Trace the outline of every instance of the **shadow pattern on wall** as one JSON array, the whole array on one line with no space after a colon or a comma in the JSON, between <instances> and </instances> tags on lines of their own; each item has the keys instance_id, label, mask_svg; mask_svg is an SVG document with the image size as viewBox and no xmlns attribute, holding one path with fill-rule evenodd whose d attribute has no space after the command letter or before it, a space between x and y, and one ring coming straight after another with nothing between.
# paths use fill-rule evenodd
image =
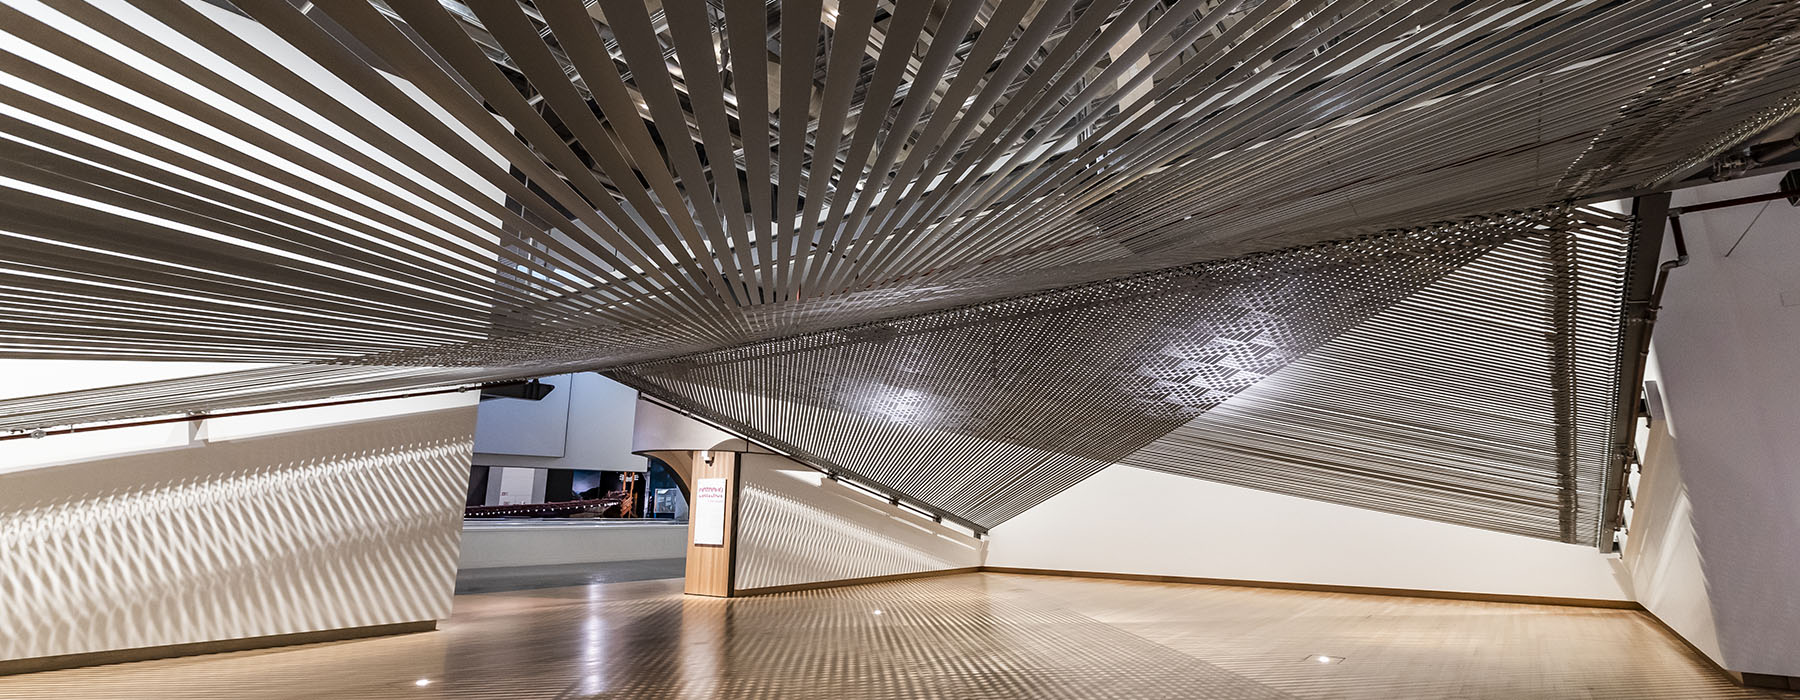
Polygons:
<instances>
[{"instance_id":1,"label":"shadow pattern on wall","mask_svg":"<svg viewBox=\"0 0 1800 700\"><path fill-rule=\"evenodd\" d=\"M742 454L735 588L741 590L975 567L982 565L982 541L827 478L817 471L776 455Z\"/></svg>"},{"instance_id":2,"label":"shadow pattern on wall","mask_svg":"<svg viewBox=\"0 0 1800 700\"><path fill-rule=\"evenodd\" d=\"M998 524L1186 423L1361 322L1498 246L1517 239L1560 237L1591 223L1588 213L1553 209L1507 214L1193 266L891 321L623 367L611 377L828 471L851 471L984 529Z\"/></svg>"},{"instance_id":3,"label":"shadow pattern on wall","mask_svg":"<svg viewBox=\"0 0 1800 700\"><path fill-rule=\"evenodd\" d=\"M457 409L203 444L184 449L66 464L0 476L0 618L0 659L17 659L434 620L448 617L456 567L461 506L471 455L472 409Z\"/></svg>"}]
</instances>

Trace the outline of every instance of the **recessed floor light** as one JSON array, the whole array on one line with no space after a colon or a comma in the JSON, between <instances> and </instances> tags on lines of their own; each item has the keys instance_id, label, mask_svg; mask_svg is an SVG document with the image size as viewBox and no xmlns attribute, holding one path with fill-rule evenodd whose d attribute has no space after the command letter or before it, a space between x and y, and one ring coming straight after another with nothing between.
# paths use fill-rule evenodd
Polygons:
<instances>
[{"instance_id":1,"label":"recessed floor light","mask_svg":"<svg viewBox=\"0 0 1800 700\"><path fill-rule=\"evenodd\" d=\"M1326 655L1309 655L1304 660L1308 662L1318 664L1341 664L1346 658Z\"/></svg>"}]
</instances>

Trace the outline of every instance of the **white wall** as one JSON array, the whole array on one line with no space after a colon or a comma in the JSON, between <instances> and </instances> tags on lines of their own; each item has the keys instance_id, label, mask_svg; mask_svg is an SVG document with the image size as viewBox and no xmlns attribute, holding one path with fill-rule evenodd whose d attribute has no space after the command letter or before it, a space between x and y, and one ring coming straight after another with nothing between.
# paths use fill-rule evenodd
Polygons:
<instances>
[{"instance_id":1,"label":"white wall","mask_svg":"<svg viewBox=\"0 0 1800 700\"><path fill-rule=\"evenodd\" d=\"M494 398L481 401L475 435L477 464L501 466L510 465L510 461L525 461L537 458L561 458L567 450L569 416L574 380L574 375L558 375L540 379L543 384L554 387L549 394L538 400L507 398Z\"/></svg>"},{"instance_id":2,"label":"white wall","mask_svg":"<svg viewBox=\"0 0 1800 700\"><path fill-rule=\"evenodd\" d=\"M494 466L620 471L646 471L647 460L631 453L634 415L638 401L636 391L593 372L543 378L558 388L542 400L495 399L481 402L476 444L475 464Z\"/></svg>"},{"instance_id":3,"label":"white wall","mask_svg":"<svg viewBox=\"0 0 1800 700\"><path fill-rule=\"evenodd\" d=\"M465 569L606 562L685 557L687 523L653 522L627 524L561 523L506 524L471 521L464 526L459 567Z\"/></svg>"},{"instance_id":4,"label":"white wall","mask_svg":"<svg viewBox=\"0 0 1800 700\"><path fill-rule=\"evenodd\" d=\"M699 420L654 402L640 398L635 404L631 443L631 450L638 452L675 450L680 451L765 451L743 439Z\"/></svg>"},{"instance_id":5,"label":"white wall","mask_svg":"<svg viewBox=\"0 0 1800 700\"><path fill-rule=\"evenodd\" d=\"M447 395L207 421L182 442L147 451L129 441L114 445L108 431L68 436L61 459L51 454L54 438L0 442L0 464L15 465L0 478L0 659L16 659L433 620L449 616L474 420L473 394ZM110 444L126 454L95 455Z\"/></svg>"},{"instance_id":6,"label":"white wall","mask_svg":"<svg viewBox=\"0 0 1800 700\"><path fill-rule=\"evenodd\" d=\"M267 367L273 365L212 362L172 362L0 359L0 399L6 399L83 390L124 384L182 378L231 371ZM183 447L189 443L194 426L187 423L115 429L107 432L103 440L81 435L55 435L33 440L15 440L0 446L0 474L46 464Z\"/></svg>"},{"instance_id":7,"label":"white wall","mask_svg":"<svg viewBox=\"0 0 1800 700\"><path fill-rule=\"evenodd\" d=\"M1693 509L1666 421L1661 419L1661 407L1653 407L1651 412L1659 418L1651 423L1647 443L1642 450L1645 462L1637 485L1623 560L1629 572L1638 602L1717 664L1724 663L1693 520ZM1654 356L1646 378L1660 382Z\"/></svg>"},{"instance_id":8,"label":"white wall","mask_svg":"<svg viewBox=\"0 0 1800 700\"><path fill-rule=\"evenodd\" d=\"M991 530L987 566L992 566L1498 594L1617 600L1631 600L1631 592L1615 558L1603 556L1593 549L1337 505L1124 466L1113 466Z\"/></svg>"},{"instance_id":9,"label":"white wall","mask_svg":"<svg viewBox=\"0 0 1800 700\"><path fill-rule=\"evenodd\" d=\"M1667 416L1647 454L1640 497L1627 546L1646 606L1727 668L1739 672L1800 676L1800 517L1800 362L1795 361L1800 335L1800 210L1779 201L1683 216L1692 262L1671 272L1652 340L1657 365L1646 376L1657 382ZM1675 206L1778 190L1778 175L1702 187L1676 193Z\"/></svg>"},{"instance_id":10,"label":"white wall","mask_svg":"<svg viewBox=\"0 0 1800 700\"><path fill-rule=\"evenodd\" d=\"M823 474L777 455L746 453L741 456L735 586L737 590L981 566L985 544L963 531L896 506L860 490L825 478Z\"/></svg>"},{"instance_id":11,"label":"white wall","mask_svg":"<svg viewBox=\"0 0 1800 700\"><path fill-rule=\"evenodd\" d=\"M489 470L487 499L483 503L487 505L508 505L544 503L547 483L547 474L543 469L495 467Z\"/></svg>"}]
</instances>

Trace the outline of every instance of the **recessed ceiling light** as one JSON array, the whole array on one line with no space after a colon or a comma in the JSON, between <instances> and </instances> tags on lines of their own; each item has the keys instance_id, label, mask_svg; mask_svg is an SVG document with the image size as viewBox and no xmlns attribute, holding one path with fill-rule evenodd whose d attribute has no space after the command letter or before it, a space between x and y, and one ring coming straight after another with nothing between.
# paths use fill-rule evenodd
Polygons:
<instances>
[{"instance_id":1,"label":"recessed ceiling light","mask_svg":"<svg viewBox=\"0 0 1800 700\"><path fill-rule=\"evenodd\" d=\"M878 609L872 611L872 614L877 615L882 615L883 611Z\"/></svg>"},{"instance_id":2,"label":"recessed ceiling light","mask_svg":"<svg viewBox=\"0 0 1800 700\"><path fill-rule=\"evenodd\" d=\"M416 686L423 687L427 686L432 682L428 679L418 679L415 683Z\"/></svg>"},{"instance_id":3,"label":"recessed ceiling light","mask_svg":"<svg viewBox=\"0 0 1800 700\"><path fill-rule=\"evenodd\" d=\"M1339 657L1315 654L1316 655L1309 655L1305 660L1313 663L1322 664L1338 664L1344 661L1344 657Z\"/></svg>"}]
</instances>

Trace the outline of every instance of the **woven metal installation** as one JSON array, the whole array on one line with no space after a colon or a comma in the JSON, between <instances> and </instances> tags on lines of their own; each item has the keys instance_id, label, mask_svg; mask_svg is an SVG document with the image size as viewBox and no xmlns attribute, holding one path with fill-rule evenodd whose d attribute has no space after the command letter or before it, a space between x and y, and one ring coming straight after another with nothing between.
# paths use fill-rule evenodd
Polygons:
<instances>
[{"instance_id":1,"label":"woven metal installation","mask_svg":"<svg viewBox=\"0 0 1800 700\"><path fill-rule=\"evenodd\" d=\"M371 364L494 367L493 375L641 361L1040 291L1058 286L1499 211L1518 210L1668 182L1800 108L1799 5L1750 1L1554 2L1151 0L783 0L779 2L508 0L475 3L241 0L232 5L171 0L39 3L19 0L0 9L0 356L363 362Z\"/></svg>"},{"instance_id":2,"label":"woven metal installation","mask_svg":"<svg viewBox=\"0 0 1800 700\"><path fill-rule=\"evenodd\" d=\"M1667 186L1800 111L1800 5L1749 0L1551 1L891 0L414 2L0 1L0 357L279 361L296 366L0 403L0 429L12 430L609 368L651 383L692 358L892 328L904 338L957 338L932 352L986 343L1005 348L1032 323L1120 343L1079 302L1026 319L966 317L967 329L908 330L924 313L962 319L988 303L1022 310L1087 289L1122 289L1191 273L1144 274L1186 265L1238 275L1234 295L1315 295L1316 311L1248 328L1198 290L1144 289L1142 298L1186 297L1213 328L1264 334L1207 363L1204 391L1115 385L1145 417L1114 436L1073 419L1106 414L1055 389L1086 374L976 353L939 380L1001 372L988 386L1070 406L1063 421L986 413L972 395L814 394L802 380L783 399L1037 452L937 483L907 455L816 452L975 523L994 523L1081 474L1181 423L1452 267L1470 245L1428 255L1435 273L1385 260L1347 263L1387 286L1301 293L1274 280L1307 280L1331 290L1331 273L1292 268L1306 253L1261 254L1500 212L1522 212ZM1136 321L1143 341L1203 332L1123 293L1097 305ZM1144 382L1168 381L1151 346L1065 354L1098 365L1146 357ZM1566 373L1605 349L1561 338ZM1586 498L1575 472L1562 468L1560 499ZM1572 424L1579 405L1553 396L1559 424ZM1578 308L1567 293L1546 313L1565 319ZM1584 450L1561 431L1560 455Z\"/></svg>"},{"instance_id":3,"label":"woven metal installation","mask_svg":"<svg viewBox=\"0 0 1800 700\"><path fill-rule=\"evenodd\" d=\"M1223 402L1344 331L1507 240L1568 229L1570 214L1552 209L1162 272L949 311L619 368L612 377L830 470L850 471L983 528L1002 522Z\"/></svg>"},{"instance_id":4,"label":"woven metal installation","mask_svg":"<svg viewBox=\"0 0 1800 700\"><path fill-rule=\"evenodd\" d=\"M1364 322L1277 373L1122 460L1125 464L1320 500L1590 546L1600 532L1597 517L1607 458L1607 430L1614 408L1612 385L1620 323L1617 315L1628 222L1602 211L1578 211L1579 224L1563 236L1525 238L1505 244Z\"/></svg>"}]
</instances>

